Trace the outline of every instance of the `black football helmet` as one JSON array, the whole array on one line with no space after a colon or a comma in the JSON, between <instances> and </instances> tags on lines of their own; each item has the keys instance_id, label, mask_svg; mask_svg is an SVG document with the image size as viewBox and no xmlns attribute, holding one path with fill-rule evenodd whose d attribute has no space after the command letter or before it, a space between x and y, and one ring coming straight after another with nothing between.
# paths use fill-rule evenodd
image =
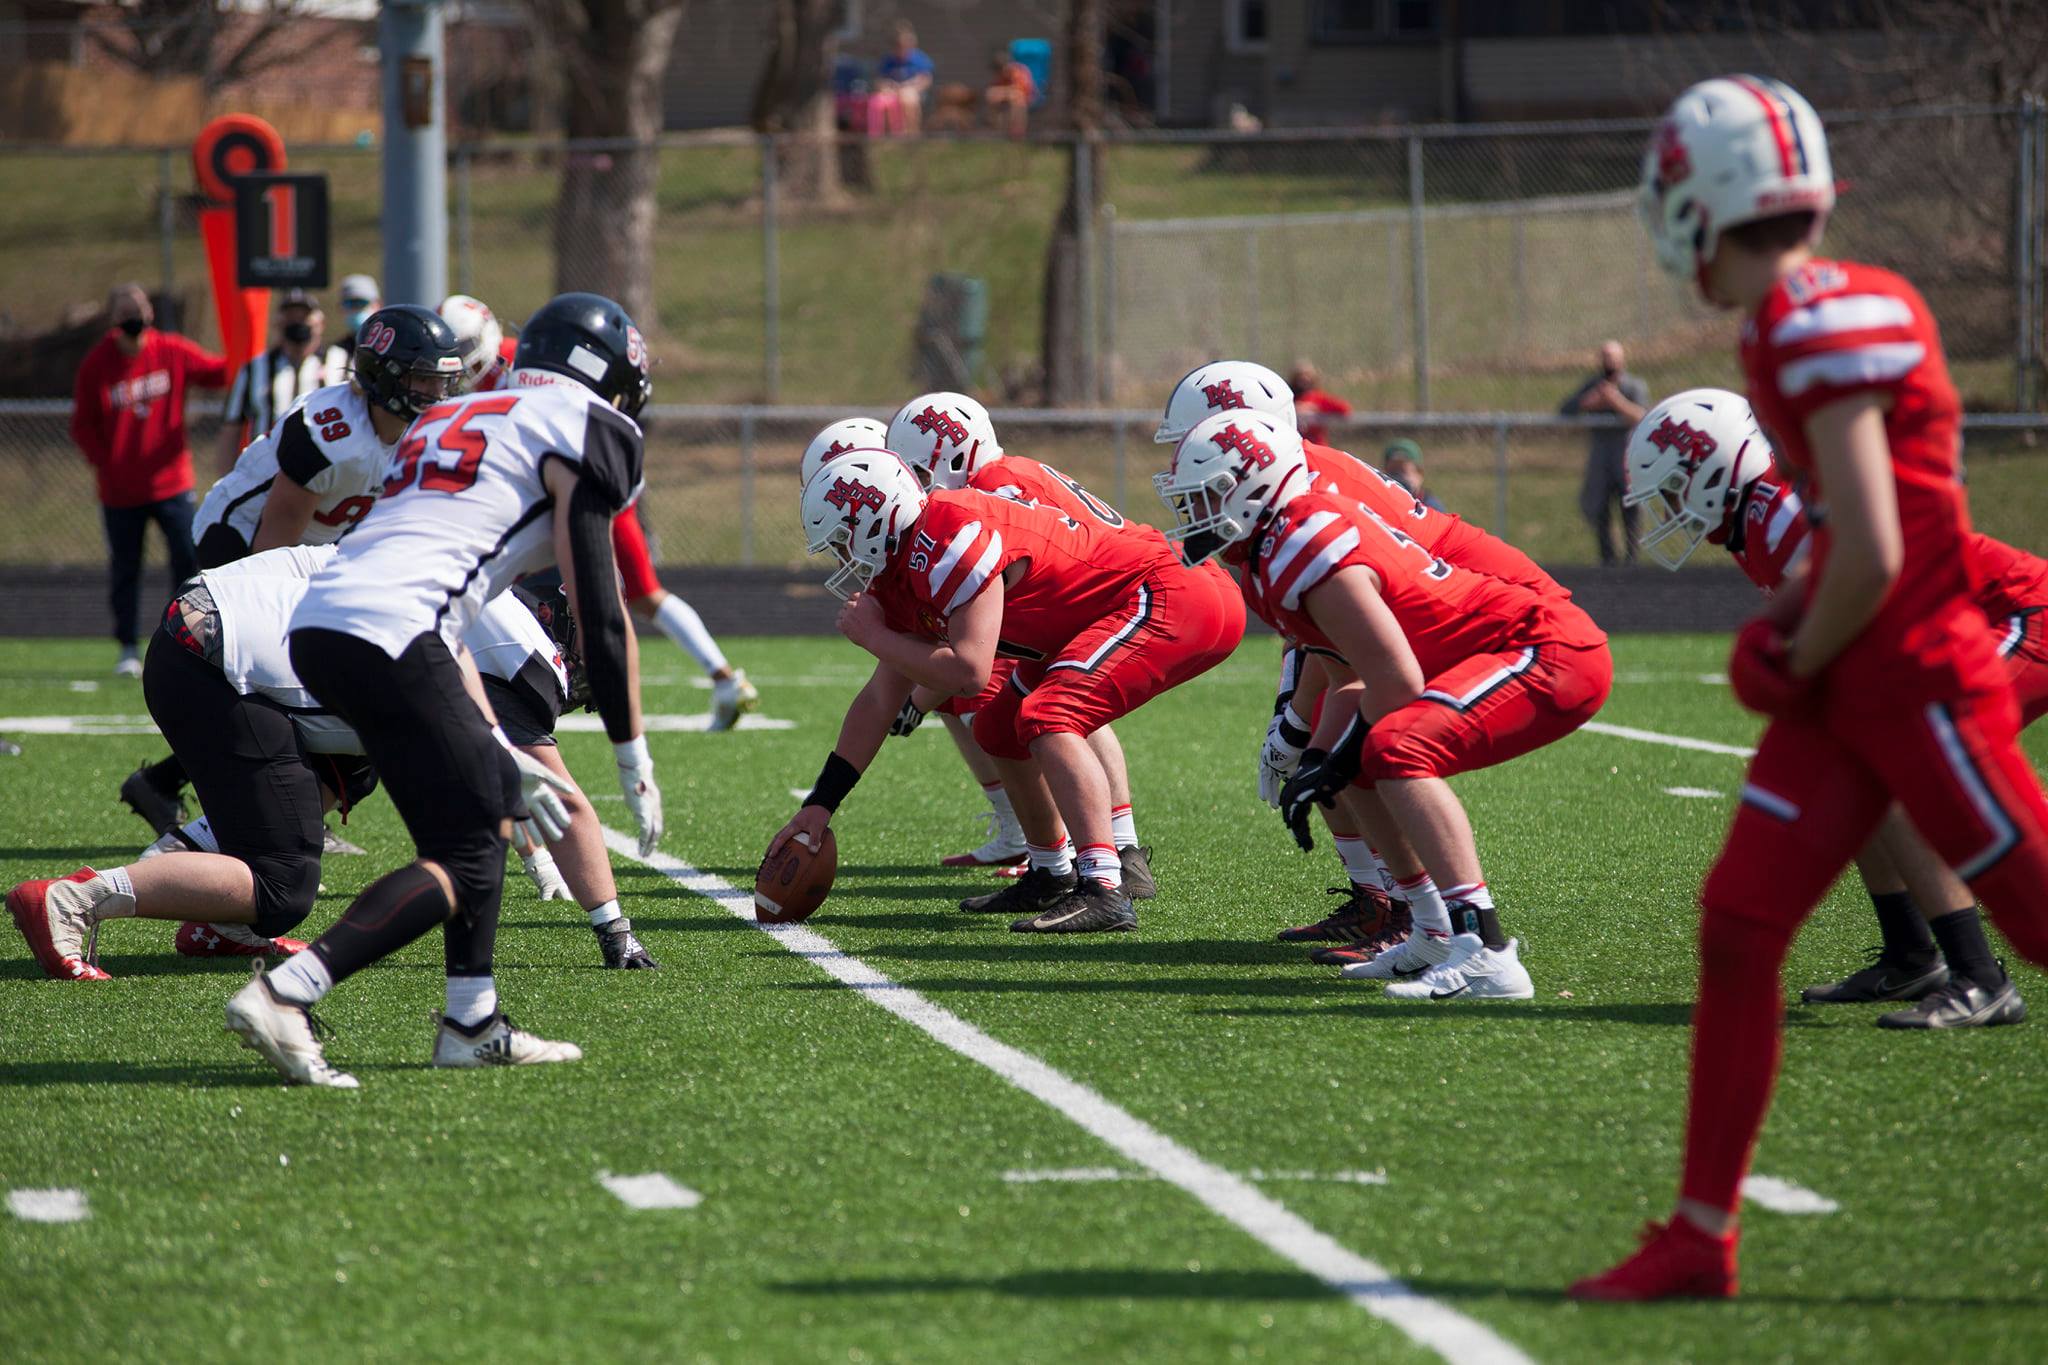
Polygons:
<instances>
[{"instance_id":1,"label":"black football helmet","mask_svg":"<svg viewBox=\"0 0 2048 1365\"><path fill-rule=\"evenodd\" d=\"M454 394L463 374L460 342L448 324L434 311L417 305L392 305L373 312L358 331L352 361L355 379L373 405L409 420Z\"/></svg>"},{"instance_id":2,"label":"black football helmet","mask_svg":"<svg viewBox=\"0 0 2048 1365\"><path fill-rule=\"evenodd\" d=\"M560 294L538 309L521 331L513 364L515 369L538 369L563 374L586 386L627 415L636 417L651 395L648 356L643 337L620 305L604 296L581 292Z\"/></svg>"}]
</instances>

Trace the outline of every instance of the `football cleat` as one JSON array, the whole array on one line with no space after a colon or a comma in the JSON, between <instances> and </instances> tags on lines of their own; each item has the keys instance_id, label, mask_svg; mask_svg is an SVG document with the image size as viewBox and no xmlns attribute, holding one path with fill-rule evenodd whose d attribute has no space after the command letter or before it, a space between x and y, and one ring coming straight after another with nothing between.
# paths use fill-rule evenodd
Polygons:
<instances>
[{"instance_id":1,"label":"football cleat","mask_svg":"<svg viewBox=\"0 0 2048 1365\"><path fill-rule=\"evenodd\" d=\"M342 837L332 827L323 825L322 855L363 855L365 850Z\"/></svg>"},{"instance_id":2,"label":"football cleat","mask_svg":"<svg viewBox=\"0 0 2048 1365\"><path fill-rule=\"evenodd\" d=\"M1431 968L1450 959L1453 952L1450 937L1424 930L1412 930L1399 944L1365 962L1347 966L1341 972L1346 979L1398 980L1421 976Z\"/></svg>"},{"instance_id":3,"label":"football cleat","mask_svg":"<svg viewBox=\"0 0 2048 1365\"><path fill-rule=\"evenodd\" d=\"M332 1032L307 1007L279 999L273 992L258 965L249 982L228 1001L226 1008L226 1028L240 1037L244 1046L260 1053L289 1083L344 1089L358 1088L356 1078L333 1067L325 1060L321 1040Z\"/></svg>"},{"instance_id":4,"label":"football cleat","mask_svg":"<svg viewBox=\"0 0 2048 1365\"><path fill-rule=\"evenodd\" d=\"M180 828L175 828L160 835L137 855L136 861L145 861L169 853L195 851L189 841L185 839Z\"/></svg>"},{"instance_id":5,"label":"football cleat","mask_svg":"<svg viewBox=\"0 0 2048 1365\"><path fill-rule=\"evenodd\" d=\"M1031 917L1050 909L1076 889L1075 874L1058 875L1042 869L1028 869L1024 875L998 891L964 899L959 904L962 911L970 913L1004 914Z\"/></svg>"},{"instance_id":6,"label":"football cleat","mask_svg":"<svg viewBox=\"0 0 2048 1365\"><path fill-rule=\"evenodd\" d=\"M1865 1003L1921 1000L1944 986L1949 979L1948 969L1937 953L1931 966L1894 964L1886 959L1884 947L1870 948L1868 965L1837 982L1807 987L1801 991L1801 1002L1811 1004Z\"/></svg>"},{"instance_id":7,"label":"football cleat","mask_svg":"<svg viewBox=\"0 0 2048 1365\"><path fill-rule=\"evenodd\" d=\"M1011 924L1012 931L1023 933L1091 933L1127 931L1137 928L1138 918L1130 897L1123 890L1092 879L1080 880L1075 888L1056 903L1036 915L1024 917Z\"/></svg>"},{"instance_id":8,"label":"football cleat","mask_svg":"<svg viewBox=\"0 0 2048 1365\"><path fill-rule=\"evenodd\" d=\"M1393 948L1406 939L1412 928L1412 916L1406 903L1390 901L1385 916L1378 926L1361 939L1353 942L1321 946L1310 951L1310 961L1318 964L1346 966L1369 961L1374 957Z\"/></svg>"},{"instance_id":9,"label":"football cleat","mask_svg":"<svg viewBox=\"0 0 2048 1365\"><path fill-rule=\"evenodd\" d=\"M1518 942L1511 939L1502 949L1487 948L1475 934L1459 934L1452 938L1452 957L1413 978L1391 981L1384 992L1388 997L1406 999L1528 999L1534 996L1533 983L1518 958Z\"/></svg>"},{"instance_id":10,"label":"football cleat","mask_svg":"<svg viewBox=\"0 0 2048 1365\"><path fill-rule=\"evenodd\" d=\"M1604 1273L1577 1281L1568 1291L1568 1297L1580 1300L1623 1302L1678 1298L1732 1298L1737 1293L1736 1236L1712 1236L1682 1217L1675 1216L1667 1223L1650 1222L1643 1230L1638 1251Z\"/></svg>"},{"instance_id":11,"label":"football cleat","mask_svg":"<svg viewBox=\"0 0 2048 1365\"><path fill-rule=\"evenodd\" d=\"M119 798L159 836L175 829L184 822L186 815L178 793L164 791L150 780L148 765L142 765L124 780L119 790Z\"/></svg>"},{"instance_id":12,"label":"football cleat","mask_svg":"<svg viewBox=\"0 0 2048 1365\"><path fill-rule=\"evenodd\" d=\"M2009 976L1996 986L1987 986L1964 978L1951 977L1911 1008L1881 1015L1877 1021L1880 1027L1900 1029L1944 1029L1994 1026L2020 1023L2026 1018L2026 1006Z\"/></svg>"},{"instance_id":13,"label":"football cleat","mask_svg":"<svg viewBox=\"0 0 2048 1365\"><path fill-rule=\"evenodd\" d=\"M578 1061L584 1055L574 1043L545 1040L514 1027L502 1012L497 1012L470 1029L438 1015L439 1025L433 1055L433 1066L449 1068L475 1068L504 1065L520 1065Z\"/></svg>"},{"instance_id":14,"label":"football cleat","mask_svg":"<svg viewBox=\"0 0 2048 1365\"><path fill-rule=\"evenodd\" d=\"M248 925L233 923L207 923L187 921L180 924L174 942L176 953L191 957L288 957L303 951L307 945L304 941L286 937L266 938L259 935Z\"/></svg>"},{"instance_id":15,"label":"football cleat","mask_svg":"<svg viewBox=\"0 0 2048 1365\"><path fill-rule=\"evenodd\" d=\"M1150 867L1151 847L1131 845L1118 849L1123 890L1131 900L1154 899L1157 894L1157 884Z\"/></svg>"},{"instance_id":16,"label":"football cleat","mask_svg":"<svg viewBox=\"0 0 2048 1365\"><path fill-rule=\"evenodd\" d=\"M1017 866L1027 861L1027 844L1021 826L1013 816L1007 817L992 809L982 812L988 835L986 842L971 852L942 857L941 865L948 867L982 867Z\"/></svg>"},{"instance_id":17,"label":"football cleat","mask_svg":"<svg viewBox=\"0 0 2048 1365\"><path fill-rule=\"evenodd\" d=\"M1392 910L1393 902L1383 891L1353 882L1346 888L1329 888L1327 894L1347 896L1346 900L1326 917L1312 924L1277 931L1276 939L1283 942L1326 942L1357 943L1380 933Z\"/></svg>"},{"instance_id":18,"label":"football cleat","mask_svg":"<svg viewBox=\"0 0 2048 1365\"><path fill-rule=\"evenodd\" d=\"M603 955L603 967L607 969L634 970L657 970L660 965L633 934L630 919L621 918L594 929Z\"/></svg>"},{"instance_id":19,"label":"football cleat","mask_svg":"<svg viewBox=\"0 0 2048 1365\"><path fill-rule=\"evenodd\" d=\"M741 714L758 711L760 703L758 689L748 680L744 670L735 670L729 677L713 680L713 702L709 730L713 732L729 731L735 727Z\"/></svg>"},{"instance_id":20,"label":"football cleat","mask_svg":"<svg viewBox=\"0 0 2048 1365\"><path fill-rule=\"evenodd\" d=\"M93 906L102 898L88 887L97 880L97 872L84 866L65 878L26 881L13 888L5 898L8 910L36 960L48 976L62 980L109 980L110 975L96 966L86 941L97 932Z\"/></svg>"},{"instance_id":21,"label":"football cleat","mask_svg":"<svg viewBox=\"0 0 2048 1365\"><path fill-rule=\"evenodd\" d=\"M142 661L134 648L128 647L122 650L113 671L114 676L122 678L139 679L143 676Z\"/></svg>"}]
</instances>

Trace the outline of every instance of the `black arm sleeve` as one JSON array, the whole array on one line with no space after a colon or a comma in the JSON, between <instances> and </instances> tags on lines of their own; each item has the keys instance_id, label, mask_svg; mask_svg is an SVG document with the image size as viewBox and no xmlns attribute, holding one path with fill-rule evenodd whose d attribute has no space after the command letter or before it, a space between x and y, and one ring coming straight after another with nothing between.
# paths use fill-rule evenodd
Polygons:
<instances>
[{"instance_id":1,"label":"black arm sleeve","mask_svg":"<svg viewBox=\"0 0 2048 1365\"><path fill-rule=\"evenodd\" d=\"M292 411L280 425L276 438L278 471L302 487L309 488L313 480L328 468L331 463L315 443L307 427L303 407Z\"/></svg>"},{"instance_id":2,"label":"black arm sleeve","mask_svg":"<svg viewBox=\"0 0 2048 1365\"><path fill-rule=\"evenodd\" d=\"M626 667L626 621L617 583L611 538L612 510L607 491L579 478L568 508L570 545L577 595L575 606L583 632L584 655L592 696L609 738L616 744L632 738L630 724L630 693Z\"/></svg>"}]
</instances>

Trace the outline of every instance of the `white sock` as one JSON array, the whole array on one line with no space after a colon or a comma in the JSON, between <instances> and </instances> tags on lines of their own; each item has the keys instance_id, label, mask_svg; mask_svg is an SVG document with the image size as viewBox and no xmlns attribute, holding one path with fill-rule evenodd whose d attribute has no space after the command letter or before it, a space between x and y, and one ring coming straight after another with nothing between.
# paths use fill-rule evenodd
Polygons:
<instances>
[{"instance_id":1,"label":"white sock","mask_svg":"<svg viewBox=\"0 0 2048 1365\"><path fill-rule=\"evenodd\" d=\"M282 965L268 972L265 979L275 997L291 1003L309 1006L318 1002L333 988L334 982L324 962L317 953L309 948L295 955Z\"/></svg>"},{"instance_id":2,"label":"white sock","mask_svg":"<svg viewBox=\"0 0 2048 1365\"><path fill-rule=\"evenodd\" d=\"M1078 875L1082 878L1101 882L1113 888L1121 888L1122 882L1120 859L1116 847L1110 844L1090 844L1080 848L1077 859Z\"/></svg>"},{"instance_id":3,"label":"white sock","mask_svg":"<svg viewBox=\"0 0 2048 1365\"><path fill-rule=\"evenodd\" d=\"M1370 888L1382 886L1369 848L1363 838L1333 835L1333 840L1351 882Z\"/></svg>"},{"instance_id":4,"label":"white sock","mask_svg":"<svg viewBox=\"0 0 2048 1365\"><path fill-rule=\"evenodd\" d=\"M208 817L203 814L181 828L180 835L200 851L219 854L220 850L218 839L213 830Z\"/></svg>"},{"instance_id":5,"label":"white sock","mask_svg":"<svg viewBox=\"0 0 2048 1365\"><path fill-rule=\"evenodd\" d=\"M694 659L707 674L722 672L728 668L727 660L706 629L698 613L686 602L671 593L656 611L655 622L659 629Z\"/></svg>"},{"instance_id":6,"label":"white sock","mask_svg":"<svg viewBox=\"0 0 2048 1365\"><path fill-rule=\"evenodd\" d=\"M496 1012L497 1000L493 976L451 976L446 979L446 1017L467 1028L473 1028Z\"/></svg>"},{"instance_id":7,"label":"white sock","mask_svg":"<svg viewBox=\"0 0 2048 1365\"><path fill-rule=\"evenodd\" d=\"M1048 871L1060 877L1071 875L1074 870L1073 843L1063 835L1058 845L1047 849L1027 842L1027 852L1028 864L1031 869Z\"/></svg>"},{"instance_id":8,"label":"white sock","mask_svg":"<svg viewBox=\"0 0 2048 1365\"><path fill-rule=\"evenodd\" d=\"M1428 874L1424 873L1411 880L1398 884L1409 907L1415 929L1439 937L1448 937L1452 931L1444 898Z\"/></svg>"},{"instance_id":9,"label":"white sock","mask_svg":"<svg viewBox=\"0 0 2048 1365\"><path fill-rule=\"evenodd\" d=\"M1014 809L1009 795L1000 782L981 785L983 794L1000 820L1008 824L1015 822Z\"/></svg>"},{"instance_id":10,"label":"white sock","mask_svg":"<svg viewBox=\"0 0 2048 1365\"><path fill-rule=\"evenodd\" d=\"M1382 887L1391 897L1399 898L1396 879L1386 863L1376 849L1368 849Z\"/></svg>"},{"instance_id":11,"label":"white sock","mask_svg":"<svg viewBox=\"0 0 2048 1365\"><path fill-rule=\"evenodd\" d=\"M92 909L93 917L97 920L134 916L138 911L132 882L125 866L97 871L97 878L108 890L107 894L100 898Z\"/></svg>"},{"instance_id":12,"label":"white sock","mask_svg":"<svg viewBox=\"0 0 2048 1365\"><path fill-rule=\"evenodd\" d=\"M618 901L614 898L597 907L588 910L589 923L594 928L598 928L623 917Z\"/></svg>"},{"instance_id":13,"label":"white sock","mask_svg":"<svg viewBox=\"0 0 2048 1365\"><path fill-rule=\"evenodd\" d=\"M1112 806L1111 815L1112 837L1116 848L1136 847L1137 843L1134 815L1131 805Z\"/></svg>"}]
</instances>

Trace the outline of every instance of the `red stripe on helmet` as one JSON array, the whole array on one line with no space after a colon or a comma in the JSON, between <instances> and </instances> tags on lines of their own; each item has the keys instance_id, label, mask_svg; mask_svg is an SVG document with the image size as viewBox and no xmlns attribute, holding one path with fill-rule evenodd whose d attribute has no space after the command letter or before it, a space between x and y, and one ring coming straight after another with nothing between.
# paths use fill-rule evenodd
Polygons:
<instances>
[{"instance_id":1,"label":"red stripe on helmet","mask_svg":"<svg viewBox=\"0 0 2048 1365\"><path fill-rule=\"evenodd\" d=\"M1750 94L1763 106L1779 153L1782 173L1789 179L1796 174L1794 146L1787 114L1781 104L1756 82L1740 77L1732 79L1736 85Z\"/></svg>"}]
</instances>

